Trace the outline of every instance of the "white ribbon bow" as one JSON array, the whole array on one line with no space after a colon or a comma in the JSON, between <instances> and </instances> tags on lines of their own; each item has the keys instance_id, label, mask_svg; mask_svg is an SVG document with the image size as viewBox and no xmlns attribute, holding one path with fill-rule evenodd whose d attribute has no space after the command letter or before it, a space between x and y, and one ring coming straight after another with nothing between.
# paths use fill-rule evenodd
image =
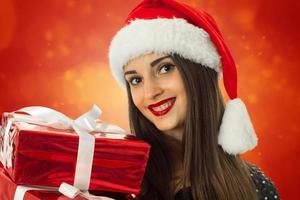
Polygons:
<instances>
[{"instance_id":1,"label":"white ribbon bow","mask_svg":"<svg viewBox=\"0 0 300 200\"><path fill-rule=\"evenodd\" d=\"M6 168L12 167L12 157L13 153L12 140L9 136L10 128L14 121L26 122L32 124L50 127L63 130L72 129L77 133L79 137L79 141L77 158L75 174L74 181L74 187L75 187L82 191L87 191L89 187L91 175L94 152L95 142L95 137L89 132L101 132L120 133L124 134L126 132L118 126L104 123L96 123L102 112L100 108L95 105L93 105L92 109L86 113L74 120L71 119L62 113L52 109L46 107L36 106L26 107L21 109L15 112L21 111L30 114L30 116L22 115L16 115L8 120L7 125L4 129L4 139L2 148L0 152L0 157L1 161ZM69 189L64 189L61 191L65 191Z\"/></svg>"}]
</instances>

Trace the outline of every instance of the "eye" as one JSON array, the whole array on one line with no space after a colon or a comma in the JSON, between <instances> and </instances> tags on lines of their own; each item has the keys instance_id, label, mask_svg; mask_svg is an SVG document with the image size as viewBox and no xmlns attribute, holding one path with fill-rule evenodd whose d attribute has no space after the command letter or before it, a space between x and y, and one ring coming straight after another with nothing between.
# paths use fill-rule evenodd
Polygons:
<instances>
[{"instance_id":1,"label":"eye","mask_svg":"<svg viewBox=\"0 0 300 200\"><path fill-rule=\"evenodd\" d=\"M132 85L137 85L141 80L141 78L139 77L132 77L129 79L129 83Z\"/></svg>"},{"instance_id":2,"label":"eye","mask_svg":"<svg viewBox=\"0 0 300 200\"><path fill-rule=\"evenodd\" d=\"M174 65L172 64L164 64L160 67L159 71L162 73L166 73L171 70L173 69Z\"/></svg>"}]
</instances>

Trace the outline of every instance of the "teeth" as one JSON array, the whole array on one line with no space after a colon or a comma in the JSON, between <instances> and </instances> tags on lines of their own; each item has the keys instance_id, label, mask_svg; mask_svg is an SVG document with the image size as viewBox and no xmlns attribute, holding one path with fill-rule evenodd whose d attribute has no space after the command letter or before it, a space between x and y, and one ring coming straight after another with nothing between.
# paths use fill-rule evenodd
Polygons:
<instances>
[{"instance_id":1,"label":"teeth","mask_svg":"<svg viewBox=\"0 0 300 200\"><path fill-rule=\"evenodd\" d=\"M158 107L154 107L153 110L156 111L160 111L164 110L170 106L171 106L172 102L171 104L171 101L168 102Z\"/></svg>"}]
</instances>

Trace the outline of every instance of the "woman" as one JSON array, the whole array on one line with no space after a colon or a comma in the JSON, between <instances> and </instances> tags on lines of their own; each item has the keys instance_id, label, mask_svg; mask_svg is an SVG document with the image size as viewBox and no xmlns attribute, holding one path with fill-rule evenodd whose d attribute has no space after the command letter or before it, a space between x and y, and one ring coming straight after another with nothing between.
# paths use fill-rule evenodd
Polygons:
<instances>
[{"instance_id":1,"label":"woman","mask_svg":"<svg viewBox=\"0 0 300 200\"><path fill-rule=\"evenodd\" d=\"M158 199L162 200L175 199L225 199L233 200L238 199L279 199L278 193L272 182L255 166L240 158L239 154L252 149L257 145L257 139L245 106L241 100L237 98L237 88L236 67L229 51L213 19L205 12L196 10L184 4L171 0L145 0L133 9L126 20L126 24L116 35L111 42L109 56L110 64L114 77L127 91L128 95L130 126L132 132L139 138L151 144L150 156L142 186L142 190L139 199ZM225 106L217 81L223 77L226 91L230 99Z\"/></svg>"}]
</instances>

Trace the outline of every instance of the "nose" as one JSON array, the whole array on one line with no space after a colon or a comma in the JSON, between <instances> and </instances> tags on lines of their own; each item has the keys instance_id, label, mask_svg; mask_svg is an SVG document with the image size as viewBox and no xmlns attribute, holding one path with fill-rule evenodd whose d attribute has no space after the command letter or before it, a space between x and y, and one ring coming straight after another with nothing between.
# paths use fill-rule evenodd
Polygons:
<instances>
[{"instance_id":1,"label":"nose","mask_svg":"<svg viewBox=\"0 0 300 200\"><path fill-rule=\"evenodd\" d=\"M144 96L148 99L155 99L163 93L163 89L160 83L157 81L153 79L149 80L144 82Z\"/></svg>"}]
</instances>

